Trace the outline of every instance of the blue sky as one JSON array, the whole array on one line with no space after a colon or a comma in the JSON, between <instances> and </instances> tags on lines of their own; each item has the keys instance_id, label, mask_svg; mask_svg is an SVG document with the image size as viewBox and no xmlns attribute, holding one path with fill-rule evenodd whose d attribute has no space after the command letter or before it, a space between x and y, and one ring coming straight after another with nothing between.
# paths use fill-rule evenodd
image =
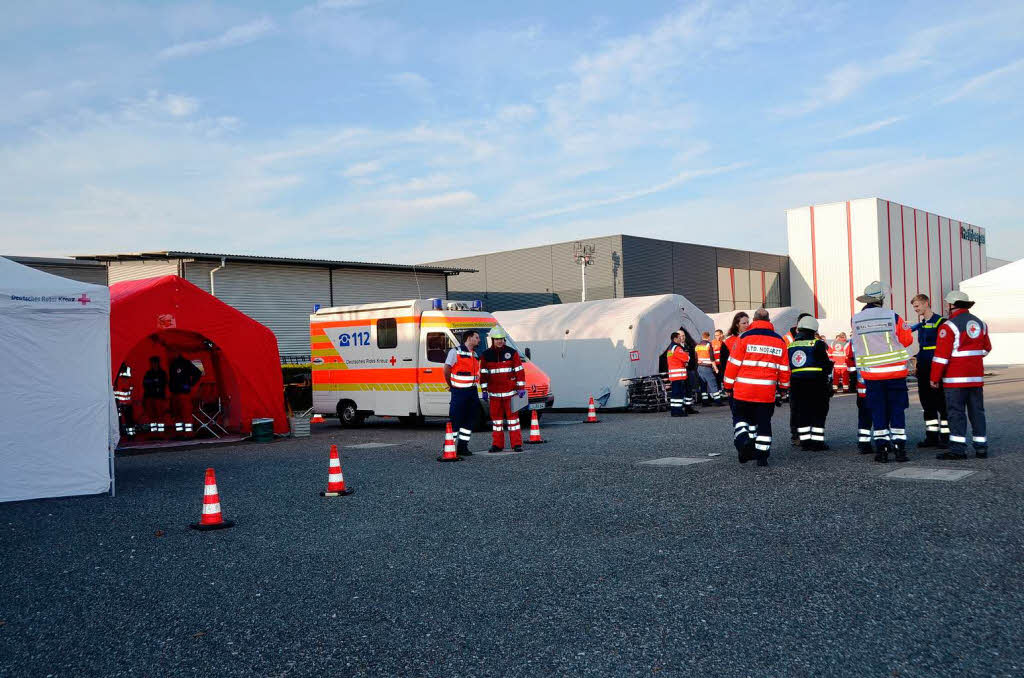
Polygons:
<instances>
[{"instance_id":1,"label":"blue sky","mask_svg":"<svg viewBox=\"0 0 1024 678\"><path fill-rule=\"evenodd\" d=\"M7 7L0 37L0 227L4 253L49 255L170 249L402 262L416 262L619 232L785 253L785 208L876 195L986 227L990 256L1024 257L1024 225L1019 197L1024 179L1024 3L843 3L825 7L815 2L441 2L329 0L318 2L95 2L66 0Z\"/></svg>"}]
</instances>

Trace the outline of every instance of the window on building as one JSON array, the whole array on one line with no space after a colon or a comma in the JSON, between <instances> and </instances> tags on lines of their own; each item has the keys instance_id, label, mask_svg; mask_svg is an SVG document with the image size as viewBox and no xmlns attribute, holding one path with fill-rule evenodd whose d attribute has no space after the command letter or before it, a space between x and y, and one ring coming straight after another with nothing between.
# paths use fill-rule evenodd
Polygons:
<instances>
[{"instance_id":1,"label":"window on building","mask_svg":"<svg viewBox=\"0 0 1024 678\"><path fill-rule=\"evenodd\" d=\"M719 311L755 308L760 306L777 307L781 305L781 292L778 272L722 267L718 267L719 295Z\"/></svg>"},{"instance_id":2,"label":"window on building","mask_svg":"<svg viewBox=\"0 0 1024 678\"><path fill-rule=\"evenodd\" d=\"M398 342L397 333L397 321L393 318L383 318L377 320L377 347L383 349L388 349L397 347Z\"/></svg>"},{"instance_id":3,"label":"window on building","mask_svg":"<svg viewBox=\"0 0 1024 678\"><path fill-rule=\"evenodd\" d=\"M428 362L439 363L444 363L450 350L454 346L446 333L440 332L432 332L427 334L426 339L426 354Z\"/></svg>"}]
</instances>

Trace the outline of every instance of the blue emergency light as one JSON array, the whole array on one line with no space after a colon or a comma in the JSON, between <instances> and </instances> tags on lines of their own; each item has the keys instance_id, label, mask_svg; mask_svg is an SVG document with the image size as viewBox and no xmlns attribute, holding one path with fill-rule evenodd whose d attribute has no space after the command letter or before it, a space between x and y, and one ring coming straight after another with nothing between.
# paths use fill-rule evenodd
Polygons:
<instances>
[{"instance_id":1,"label":"blue emergency light","mask_svg":"<svg viewBox=\"0 0 1024 678\"><path fill-rule=\"evenodd\" d=\"M472 310L477 311L483 310L482 309L482 300L474 300L471 305Z\"/></svg>"},{"instance_id":2,"label":"blue emergency light","mask_svg":"<svg viewBox=\"0 0 1024 678\"><path fill-rule=\"evenodd\" d=\"M432 309L437 311L443 310L443 300L439 298L434 298L430 300L432 304Z\"/></svg>"}]
</instances>

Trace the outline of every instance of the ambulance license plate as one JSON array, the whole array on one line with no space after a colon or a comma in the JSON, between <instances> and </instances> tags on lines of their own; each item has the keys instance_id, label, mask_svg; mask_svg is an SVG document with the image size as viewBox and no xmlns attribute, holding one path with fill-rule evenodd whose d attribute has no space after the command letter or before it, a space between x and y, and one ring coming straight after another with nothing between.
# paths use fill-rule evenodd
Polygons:
<instances>
[{"instance_id":1,"label":"ambulance license plate","mask_svg":"<svg viewBox=\"0 0 1024 678\"><path fill-rule=\"evenodd\" d=\"M535 403L529 403L529 410L540 410L545 409L547 403L541 402Z\"/></svg>"}]
</instances>

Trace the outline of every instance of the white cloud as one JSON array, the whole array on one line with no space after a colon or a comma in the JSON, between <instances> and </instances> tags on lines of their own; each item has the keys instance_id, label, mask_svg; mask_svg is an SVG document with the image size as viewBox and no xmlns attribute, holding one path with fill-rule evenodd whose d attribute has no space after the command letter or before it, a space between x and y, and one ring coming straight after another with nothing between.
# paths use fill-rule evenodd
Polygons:
<instances>
[{"instance_id":1,"label":"white cloud","mask_svg":"<svg viewBox=\"0 0 1024 678\"><path fill-rule=\"evenodd\" d=\"M209 52L247 44L257 40L273 31L275 26L272 20L266 16L259 19L235 26L230 28L220 35L210 39L180 43L161 50L158 55L162 59L173 59L194 56Z\"/></svg>"},{"instance_id":2,"label":"white cloud","mask_svg":"<svg viewBox=\"0 0 1024 678\"><path fill-rule=\"evenodd\" d=\"M382 168L383 164L381 160L367 161L369 162L358 163L350 166L343 172L343 176L350 178L364 177L376 173Z\"/></svg>"},{"instance_id":3,"label":"white cloud","mask_svg":"<svg viewBox=\"0 0 1024 678\"><path fill-rule=\"evenodd\" d=\"M537 116L537 111L534 106L527 104L518 104L516 105L510 105L502 107L498 112L498 119L503 122L512 123L522 123L534 120Z\"/></svg>"},{"instance_id":4,"label":"white cloud","mask_svg":"<svg viewBox=\"0 0 1024 678\"><path fill-rule=\"evenodd\" d=\"M1024 70L1024 59L1020 59L970 79L955 92L944 99L942 103L949 103L966 97L988 88L994 83L1001 79L1015 74Z\"/></svg>"},{"instance_id":5,"label":"white cloud","mask_svg":"<svg viewBox=\"0 0 1024 678\"><path fill-rule=\"evenodd\" d=\"M420 74L413 72L405 72L393 75L390 79L392 83L409 93L415 96L425 96L431 91L431 84L429 80Z\"/></svg>"},{"instance_id":6,"label":"white cloud","mask_svg":"<svg viewBox=\"0 0 1024 678\"><path fill-rule=\"evenodd\" d=\"M194 98L181 95L167 95L164 100L165 110L171 115L177 117L189 116L197 110L199 106L198 100Z\"/></svg>"},{"instance_id":7,"label":"white cloud","mask_svg":"<svg viewBox=\"0 0 1024 678\"><path fill-rule=\"evenodd\" d=\"M743 163L739 163L725 166L698 170L688 170L680 173L668 180L655 185L638 189L619 195L576 203L562 207L525 215L516 219L525 221L541 219L624 202L647 196L667 190L701 177L711 176L736 170L747 165Z\"/></svg>"},{"instance_id":8,"label":"white cloud","mask_svg":"<svg viewBox=\"0 0 1024 678\"><path fill-rule=\"evenodd\" d=\"M371 0L322 0L317 3L317 7L328 9L352 9L366 6L371 4Z\"/></svg>"},{"instance_id":9,"label":"white cloud","mask_svg":"<svg viewBox=\"0 0 1024 678\"><path fill-rule=\"evenodd\" d=\"M855 136L871 133L883 128L903 121L907 119L908 115L900 115L884 119L850 129L837 137L837 139L843 139Z\"/></svg>"}]
</instances>

